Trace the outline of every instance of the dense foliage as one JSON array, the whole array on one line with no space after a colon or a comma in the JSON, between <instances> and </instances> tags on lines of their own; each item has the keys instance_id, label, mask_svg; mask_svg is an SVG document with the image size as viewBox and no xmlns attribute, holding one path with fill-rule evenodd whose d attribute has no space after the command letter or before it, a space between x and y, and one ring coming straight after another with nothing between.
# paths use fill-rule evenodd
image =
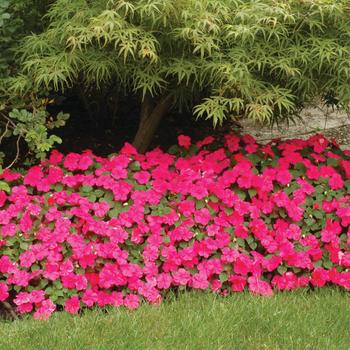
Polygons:
<instances>
[{"instance_id":1,"label":"dense foliage","mask_svg":"<svg viewBox=\"0 0 350 350\"><path fill-rule=\"evenodd\" d=\"M141 105L141 123L134 144L140 151L145 151L161 118L173 107L192 109L198 117L211 118L215 126L227 118L249 118L263 122L278 122L296 113L301 106L316 97L325 96L332 101L339 101L344 107L348 107L350 70L349 51L349 9L347 0L309 0L305 1L245 0L158 0L154 1L146 0L58 0L53 2L45 17L49 25L41 32L27 36L20 48L21 70L15 78L7 81L6 90L15 94L27 95L33 92L55 91L61 94L68 90L79 95L92 122L98 116L97 124L102 123L101 112L108 118L116 118L120 96L124 94L136 96Z\"/></svg>"},{"instance_id":2,"label":"dense foliage","mask_svg":"<svg viewBox=\"0 0 350 350\"><path fill-rule=\"evenodd\" d=\"M54 144L61 141L56 135L49 135L49 130L64 125L69 115L60 113L56 116L50 116L46 109L47 104L52 102L46 99L39 98L48 94L46 90L31 90L27 95L23 95L18 91L15 93L8 89L8 81L20 71L20 61L16 53L23 37L32 33L41 32L45 26L45 21L41 20L47 10L48 6L52 1L48 0L0 0L0 142L1 150L10 149L11 141L15 146L15 154L12 159L8 159L7 165L10 167L15 164L19 157L21 141L25 141L28 147L28 159L35 158L42 158L48 150L52 148ZM5 156L4 152L0 152L0 167ZM9 151L7 156L10 157Z\"/></svg>"},{"instance_id":3,"label":"dense foliage","mask_svg":"<svg viewBox=\"0 0 350 350\"><path fill-rule=\"evenodd\" d=\"M193 145L189 137L179 136L179 146L166 153L157 148L143 156L127 143L119 153L106 158L97 157L89 150L81 154L71 153L65 156L56 151L52 152L49 159L21 174L6 169L1 176L0 209L0 300L8 307L15 304L19 313L34 313L35 318L46 318L56 309L64 309L72 313L97 305L125 306L131 309L137 308L142 298L151 303L159 303L169 290L184 289L201 289L223 294L248 290L255 294L270 295L276 290L287 290L308 286L321 287L327 284L335 284L350 290L350 151L343 151L319 134L307 140L274 141L264 146L258 145L251 136L226 135L224 147L215 146L211 136Z\"/></svg>"}]
</instances>

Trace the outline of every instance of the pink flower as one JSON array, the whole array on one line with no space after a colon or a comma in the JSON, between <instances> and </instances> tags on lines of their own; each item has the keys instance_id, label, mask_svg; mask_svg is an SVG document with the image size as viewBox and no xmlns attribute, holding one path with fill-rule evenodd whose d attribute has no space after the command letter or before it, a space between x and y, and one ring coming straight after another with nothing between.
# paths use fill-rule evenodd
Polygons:
<instances>
[{"instance_id":1,"label":"pink flower","mask_svg":"<svg viewBox=\"0 0 350 350\"><path fill-rule=\"evenodd\" d=\"M123 147L120 151L121 154L124 154L128 156L135 155L138 153L136 149L130 144L126 142Z\"/></svg>"},{"instance_id":2,"label":"pink flower","mask_svg":"<svg viewBox=\"0 0 350 350\"><path fill-rule=\"evenodd\" d=\"M32 311L33 309L33 304L31 303L24 303L22 304L17 306L17 311L21 314L28 313Z\"/></svg>"},{"instance_id":3,"label":"pink flower","mask_svg":"<svg viewBox=\"0 0 350 350\"><path fill-rule=\"evenodd\" d=\"M51 315L56 309L56 307L52 300L51 299L47 299L42 302L41 305L33 315L34 319L38 319L43 320L48 319Z\"/></svg>"},{"instance_id":4,"label":"pink flower","mask_svg":"<svg viewBox=\"0 0 350 350\"><path fill-rule=\"evenodd\" d=\"M195 217L195 221L200 224L205 225L207 225L211 218L211 215L208 209L207 208L204 208L197 210L194 215Z\"/></svg>"},{"instance_id":5,"label":"pink flower","mask_svg":"<svg viewBox=\"0 0 350 350\"><path fill-rule=\"evenodd\" d=\"M194 275L193 276L191 282L192 287L198 289L207 289L209 285L208 278L207 280L207 275L203 273L198 273Z\"/></svg>"},{"instance_id":6,"label":"pink flower","mask_svg":"<svg viewBox=\"0 0 350 350\"><path fill-rule=\"evenodd\" d=\"M50 155L50 156L48 160L50 164L55 165L59 164L63 159L63 154L62 154L56 150L53 150Z\"/></svg>"},{"instance_id":7,"label":"pink flower","mask_svg":"<svg viewBox=\"0 0 350 350\"><path fill-rule=\"evenodd\" d=\"M33 222L29 213L30 212L25 212L21 218L20 221L20 228L23 233L27 233L31 230L33 223Z\"/></svg>"},{"instance_id":8,"label":"pink flower","mask_svg":"<svg viewBox=\"0 0 350 350\"><path fill-rule=\"evenodd\" d=\"M124 304L128 309L133 310L138 308L140 303L140 300L138 296L134 294L129 294L125 296L124 300Z\"/></svg>"},{"instance_id":9,"label":"pink flower","mask_svg":"<svg viewBox=\"0 0 350 350\"><path fill-rule=\"evenodd\" d=\"M157 287L160 289L169 289L171 285L172 279L172 278L169 273L160 273L157 277Z\"/></svg>"},{"instance_id":10,"label":"pink flower","mask_svg":"<svg viewBox=\"0 0 350 350\"><path fill-rule=\"evenodd\" d=\"M35 187L41 183L43 177L43 173L41 167L39 166L34 166L30 168L27 173L24 177L23 183L26 185L29 185Z\"/></svg>"},{"instance_id":11,"label":"pink flower","mask_svg":"<svg viewBox=\"0 0 350 350\"><path fill-rule=\"evenodd\" d=\"M240 292L243 291L246 285L247 280L246 277L241 276L237 275L231 275L228 280L229 280L231 287L232 290L236 292Z\"/></svg>"},{"instance_id":12,"label":"pink flower","mask_svg":"<svg viewBox=\"0 0 350 350\"><path fill-rule=\"evenodd\" d=\"M235 260L234 265L234 272L237 274L246 275L251 271L252 267L252 262L248 257L244 255L241 255Z\"/></svg>"},{"instance_id":13,"label":"pink flower","mask_svg":"<svg viewBox=\"0 0 350 350\"><path fill-rule=\"evenodd\" d=\"M228 134L230 135L225 135L225 144L231 153L233 153L239 150L239 144L240 140L237 136L233 134Z\"/></svg>"},{"instance_id":14,"label":"pink flower","mask_svg":"<svg viewBox=\"0 0 350 350\"><path fill-rule=\"evenodd\" d=\"M342 178L339 174L333 174L330 178L328 183L333 190L337 190L343 187L344 186L344 182Z\"/></svg>"},{"instance_id":15,"label":"pink flower","mask_svg":"<svg viewBox=\"0 0 350 350\"><path fill-rule=\"evenodd\" d=\"M105 264L101 271L99 275L99 283L102 288L109 288L114 285L119 286L125 285L127 282L127 280L123 275L116 265L115 265L108 263L106 264Z\"/></svg>"},{"instance_id":16,"label":"pink flower","mask_svg":"<svg viewBox=\"0 0 350 350\"><path fill-rule=\"evenodd\" d=\"M191 278L191 274L189 272L182 268L178 269L173 275L173 280L175 284L180 285L185 285L189 282Z\"/></svg>"},{"instance_id":17,"label":"pink flower","mask_svg":"<svg viewBox=\"0 0 350 350\"><path fill-rule=\"evenodd\" d=\"M5 192L1 190L0 191L0 208L5 204L7 197Z\"/></svg>"},{"instance_id":18,"label":"pink flower","mask_svg":"<svg viewBox=\"0 0 350 350\"><path fill-rule=\"evenodd\" d=\"M30 301L33 303L39 303L45 300L45 292L42 290L33 290L30 294Z\"/></svg>"},{"instance_id":19,"label":"pink flower","mask_svg":"<svg viewBox=\"0 0 350 350\"><path fill-rule=\"evenodd\" d=\"M208 145L214 142L215 141L214 137L210 136L205 137L203 140L197 142L196 145L199 148L204 147L202 146Z\"/></svg>"},{"instance_id":20,"label":"pink flower","mask_svg":"<svg viewBox=\"0 0 350 350\"><path fill-rule=\"evenodd\" d=\"M280 184L285 185L286 185L291 182L292 178L292 177L289 171L284 169L280 170L278 170L276 175L276 179Z\"/></svg>"},{"instance_id":21,"label":"pink flower","mask_svg":"<svg viewBox=\"0 0 350 350\"><path fill-rule=\"evenodd\" d=\"M339 235L342 229L338 221L332 221L331 219L327 219L325 228L321 231L321 239L322 241L327 243L332 241L337 238L337 235Z\"/></svg>"},{"instance_id":22,"label":"pink flower","mask_svg":"<svg viewBox=\"0 0 350 350\"><path fill-rule=\"evenodd\" d=\"M1 302L6 300L9 296L8 287L5 283L0 283L0 300Z\"/></svg>"},{"instance_id":23,"label":"pink flower","mask_svg":"<svg viewBox=\"0 0 350 350\"><path fill-rule=\"evenodd\" d=\"M189 149L191 145L191 138L187 136L183 135L179 135L178 138L178 144L186 149Z\"/></svg>"},{"instance_id":24,"label":"pink flower","mask_svg":"<svg viewBox=\"0 0 350 350\"><path fill-rule=\"evenodd\" d=\"M268 259L264 259L262 263L263 267L266 268L267 271L271 272L275 270L281 263L282 262L282 258L278 256L272 256L272 257Z\"/></svg>"},{"instance_id":25,"label":"pink flower","mask_svg":"<svg viewBox=\"0 0 350 350\"><path fill-rule=\"evenodd\" d=\"M89 307L93 306L97 301L98 299L98 294L93 290L90 289L85 291L82 298L82 302L85 304Z\"/></svg>"},{"instance_id":26,"label":"pink flower","mask_svg":"<svg viewBox=\"0 0 350 350\"><path fill-rule=\"evenodd\" d=\"M2 255L0 259L0 272L3 273L7 273L16 271L16 268L14 263L12 263L9 257L5 255Z\"/></svg>"},{"instance_id":27,"label":"pink flower","mask_svg":"<svg viewBox=\"0 0 350 350\"><path fill-rule=\"evenodd\" d=\"M141 171L134 174L134 178L136 179L139 184L147 184L151 176L149 172L145 171Z\"/></svg>"},{"instance_id":28,"label":"pink flower","mask_svg":"<svg viewBox=\"0 0 350 350\"><path fill-rule=\"evenodd\" d=\"M31 276L27 271L21 270L14 270L12 274L8 278L8 283L24 287L27 287L31 278Z\"/></svg>"},{"instance_id":29,"label":"pink flower","mask_svg":"<svg viewBox=\"0 0 350 350\"><path fill-rule=\"evenodd\" d=\"M22 267L26 267L28 268L36 261L36 257L34 253L32 251L28 250L21 254L19 258L20 260L20 264Z\"/></svg>"},{"instance_id":30,"label":"pink flower","mask_svg":"<svg viewBox=\"0 0 350 350\"><path fill-rule=\"evenodd\" d=\"M321 287L325 285L329 279L329 272L326 270L320 267L316 268L315 269L311 275L311 282L314 286Z\"/></svg>"},{"instance_id":31,"label":"pink flower","mask_svg":"<svg viewBox=\"0 0 350 350\"><path fill-rule=\"evenodd\" d=\"M72 314L76 314L79 311L80 307L80 301L78 296L74 296L67 300L66 300L64 305L65 311L66 311Z\"/></svg>"},{"instance_id":32,"label":"pink flower","mask_svg":"<svg viewBox=\"0 0 350 350\"><path fill-rule=\"evenodd\" d=\"M253 294L257 294L265 296L272 296L273 294L272 288L271 288L270 284L266 282L255 276L252 276L248 278L249 291L250 290Z\"/></svg>"},{"instance_id":33,"label":"pink flower","mask_svg":"<svg viewBox=\"0 0 350 350\"><path fill-rule=\"evenodd\" d=\"M178 208L181 214L182 213L185 217L189 217L191 214L195 212L195 203L192 201L186 200L179 202Z\"/></svg>"}]
</instances>

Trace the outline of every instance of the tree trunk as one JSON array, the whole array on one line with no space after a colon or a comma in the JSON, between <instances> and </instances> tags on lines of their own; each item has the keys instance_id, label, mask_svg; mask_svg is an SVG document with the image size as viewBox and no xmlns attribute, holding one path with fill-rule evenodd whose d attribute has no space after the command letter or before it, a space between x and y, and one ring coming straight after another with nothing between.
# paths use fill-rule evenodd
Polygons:
<instances>
[{"instance_id":1,"label":"tree trunk","mask_svg":"<svg viewBox=\"0 0 350 350\"><path fill-rule=\"evenodd\" d=\"M165 114L169 111L173 101L172 95L169 95L164 97L159 100L153 109L151 96L146 96L143 102L141 107L140 120L139 127L133 142L134 147L141 153L143 153L147 151L151 143L155 133L161 121Z\"/></svg>"}]
</instances>

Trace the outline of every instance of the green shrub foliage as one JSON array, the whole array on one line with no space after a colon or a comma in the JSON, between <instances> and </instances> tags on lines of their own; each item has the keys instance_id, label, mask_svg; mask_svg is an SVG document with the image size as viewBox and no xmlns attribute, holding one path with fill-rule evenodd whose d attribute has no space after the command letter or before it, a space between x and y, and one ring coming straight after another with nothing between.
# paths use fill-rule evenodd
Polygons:
<instances>
[{"instance_id":1,"label":"green shrub foliage","mask_svg":"<svg viewBox=\"0 0 350 350\"><path fill-rule=\"evenodd\" d=\"M54 117L50 117L45 107L49 100L38 98L48 92L39 87L35 90L29 89L27 94L17 88L26 77L17 74L20 70L20 62L16 53L21 43L22 38L32 33L42 32L45 27L45 21L41 19L48 9L48 5L54 1L48 0L0 0L0 166L4 157L5 143L9 138L13 140L15 156L9 160L8 166L15 164L19 157L20 145L23 141L27 142L30 158L43 158L44 154L57 142L62 142L57 136L48 134L48 130L59 127L64 125L68 115L61 113ZM14 90L9 89L9 85L15 81ZM8 145L6 149L12 148Z\"/></svg>"},{"instance_id":2,"label":"green shrub foliage","mask_svg":"<svg viewBox=\"0 0 350 350\"><path fill-rule=\"evenodd\" d=\"M142 98L147 94L155 97L170 94L174 95L178 106L195 106L194 110L197 116L211 118L214 124L221 123L227 116L243 116L260 121L278 120L293 113L299 106L313 98L325 94L335 96L346 106L350 97L348 86L350 74L349 49L349 10L347 1L295 0L290 1L258 0L178 0L137 0L133 1L115 0L59 0L54 2L47 14L50 24L42 33L28 36L21 47L23 72L28 79L15 80L14 86L21 91L36 86L63 91L69 86L80 85L88 90L117 87L122 91L139 93Z\"/></svg>"},{"instance_id":3,"label":"green shrub foliage","mask_svg":"<svg viewBox=\"0 0 350 350\"><path fill-rule=\"evenodd\" d=\"M147 147L149 137L145 133L152 134L159 120L172 108L186 109L194 112L196 116L211 119L214 125L221 124L226 118L249 118L259 122L280 122L287 117L293 119L301 107L316 97L325 97L347 108L350 98L349 86L350 70L349 50L350 44L350 22L348 0L294 0L288 1L256 0L57 0L51 1L44 19L43 29L26 36L17 52L21 69L17 74L3 82L3 90L11 96L46 95L51 91L62 94L71 89L78 91L91 120L97 119L96 105L107 110L107 116L114 117L121 94L134 95L141 104L141 121L151 115L153 124L141 123L137 137L148 141L141 147Z\"/></svg>"}]
</instances>

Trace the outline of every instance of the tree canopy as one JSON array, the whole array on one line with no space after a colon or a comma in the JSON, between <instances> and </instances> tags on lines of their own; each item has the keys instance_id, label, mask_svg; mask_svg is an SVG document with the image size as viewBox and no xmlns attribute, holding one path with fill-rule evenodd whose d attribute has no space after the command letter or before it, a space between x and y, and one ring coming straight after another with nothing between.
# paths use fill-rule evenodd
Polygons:
<instances>
[{"instance_id":1,"label":"tree canopy","mask_svg":"<svg viewBox=\"0 0 350 350\"><path fill-rule=\"evenodd\" d=\"M186 108L193 111L196 116L211 119L214 126L229 118L250 118L260 122L278 122L293 115L298 109L316 97L329 96L336 98L346 108L349 102L350 53L350 9L346 0L293 0L289 1L261 0L57 0L52 2L45 16L47 24L43 30L25 37L18 51L20 60L18 73L2 81L8 93L26 95L33 93L45 95L52 91L64 94L67 89L78 88L86 102L99 96L103 104L112 104L119 94L136 95L141 105L141 120L135 143L140 150L146 150L152 133L162 117L172 108Z\"/></svg>"}]
</instances>

